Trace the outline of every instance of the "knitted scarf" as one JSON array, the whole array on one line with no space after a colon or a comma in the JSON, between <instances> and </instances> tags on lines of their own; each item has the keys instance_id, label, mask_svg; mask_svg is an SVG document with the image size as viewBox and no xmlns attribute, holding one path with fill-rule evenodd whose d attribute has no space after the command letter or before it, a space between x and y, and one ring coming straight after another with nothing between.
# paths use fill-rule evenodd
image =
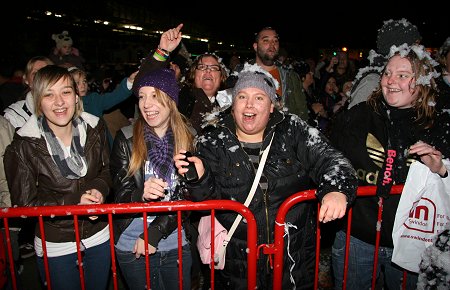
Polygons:
<instances>
[{"instance_id":1,"label":"knitted scarf","mask_svg":"<svg viewBox=\"0 0 450 290\"><path fill-rule=\"evenodd\" d=\"M163 138L159 138L156 134L155 135L147 124L145 124L144 129L144 140L146 141L147 149L147 157L158 177L169 183L169 187L171 184L171 176L175 169L173 160L174 146L174 138L172 130L169 128Z\"/></svg>"},{"instance_id":2,"label":"knitted scarf","mask_svg":"<svg viewBox=\"0 0 450 290\"><path fill-rule=\"evenodd\" d=\"M44 115L38 118L38 125L46 142L50 155L64 177L68 179L78 179L86 175L87 169L87 162L84 153L84 145L81 144L80 134L80 130L86 131L82 117L72 119L72 139L69 156L65 156L62 142L57 138L49 126Z\"/></svg>"}]
</instances>

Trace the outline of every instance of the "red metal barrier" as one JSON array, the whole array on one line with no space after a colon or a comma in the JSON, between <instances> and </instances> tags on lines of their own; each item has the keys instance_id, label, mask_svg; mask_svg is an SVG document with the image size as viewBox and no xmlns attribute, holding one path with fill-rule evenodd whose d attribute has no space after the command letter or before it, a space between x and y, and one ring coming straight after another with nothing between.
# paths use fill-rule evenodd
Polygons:
<instances>
[{"instance_id":1,"label":"red metal barrier","mask_svg":"<svg viewBox=\"0 0 450 290\"><path fill-rule=\"evenodd\" d=\"M273 290L281 290L282 283L283 267L284 237L285 217L289 210L296 204L304 201L316 199L315 194L315 190L306 190L308 191L299 192L293 195L285 201L279 208L275 222L274 240L274 244L270 245L263 245L271 250L266 253L274 255L274 269ZM372 282L372 290L375 289L378 258L382 210L383 206L382 199L379 204L379 208L377 224L376 230L376 241L374 259ZM348 268L350 237L352 210L350 209L347 214L348 222L346 242L346 250L344 266L344 273L342 289L346 290L346 283ZM320 223L317 219L316 252L315 278L314 289L318 289L318 280L320 249ZM360 186L357 191L357 196L375 196L376 186ZM394 185L391 190L391 194L400 194L403 189L403 185ZM406 289L406 277L404 274L403 285L403 289ZM320 210L320 204L318 204L318 210Z\"/></svg>"},{"instance_id":2,"label":"red metal barrier","mask_svg":"<svg viewBox=\"0 0 450 290\"><path fill-rule=\"evenodd\" d=\"M80 271L80 279L83 290L84 290L84 275L82 270L79 229L78 226L78 216L89 215L108 215L108 221L110 228L110 248L112 260L112 265L111 267L114 290L118 289L117 277L114 248L113 215L133 213L142 213L145 222L147 213L166 212L176 212L177 216L179 236L178 245L180 288L182 290L182 258L181 235L181 211L203 211L210 210L213 216L216 211L225 210L231 210L241 214L247 223L247 243L248 250L247 254L248 270L247 275L248 279L247 284L249 289L256 289L256 267L257 251L256 222L254 216L250 210L242 204L238 202L229 200L210 200L212 201L196 202L185 201L173 202L137 203L64 206L28 207L4 208L0 211L0 218L2 218L4 223L7 242L7 251L10 263L11 281L14 289L17 289L17 278L14 271L14 263L12 257L12 249L10 241L8 219L20 217L37 217L42 235L44 258L44 264L46 272L47 289L51 290L50 275L48 269L48 259L45 244L45 234L44 230L43 217L68 216L73 216L76 235L77 252ZM150 289L149 277L149 266L147 262L146 269L147 288ZM214 290L214 267L211 268L211 289ZM4 253L4 246L2 242L0 251ZM144 236L146 244L148 241L146 232ZM211 234L214 235L214 226ZM144 227L144 233L148 228ZM146 255L149 255L146 249Z\"/></svg>"},{"instance_id":3,"label":"red metal barrier","mask_svg":"<svg viewBox=\"0 0 450 290\"><path fill-rule=\"evenodd\" d=\"M6 255L5 251L1 250L0 253L0 289L3 289L7 281L7 262ZM3 250L5 243L2 232L1 234L0 232L0 244Z\"/></svg>"},{"instance_id":4,"label":"red metal barrier","mask_svg":"<svg viewBox=\"0 0 450 290\"><path fill-rule=\"evenodd\" d=\"M315 199L315 190L309 190L294 194L282 204L276 216L274 244L257 245L256 228L256 222L251 211L240 203L228 200L221 200L198 202L183 201L175 202L140 203L66 206L38 207L3 208L0 212L0 217L4 221L8 258L12 261L12 250L10 242L8 219L20 217L38 217L39 224L42 234L42 240L45 241L45 235L43 223L43 217L65 216L73 216L76 236L78 260L81 261L80 242L78 223L78 215L108 215L108 220L110 227L110 247L112 259L111 269L114 289L118 289L117 275L114 250L113 215L133 213L141 213L145 222L148 213L163 212L177 212L179 237L181 236L181 211L211 211L212 216L219 210L232 210L241 214L247 222L248 251L247 255L248 269L248 289L256 289L256 271L257 249L262 248L264 254L273 255L273 265L274 273L273 290L281 289L283 272L284 232L285 217L289 210L297 203ZM372 289L375 289L381 222L381 217L383 205L380 200L378 219L376 231L376 241L374 259L372 283ZM320 223L317 219L315 275L314 289L319 289L318 281L320 250ZM357 196L375 196L376 186L360 186L357 192ZM182 283L182 255L181 238L179 238L178 243L180 290ZM352 220L352 210L350 209L347 215L348 220L346 249L349 249L351 224ZM345 290L348 267L349 251L347 250L345 255L343 285L343 289ZM44 262L46 273L46 280L49 281L48 261L45 244L43 242ZM17 289L17 278L13 270L15 265L9 264L13 289ZM400 194L404 185L394 185L391 194ZM214 290L214 266L212 263L211 276L211 289ZM147 286L150 286L149 266L147 262L146 267ZM80 271L80 279L84 290L84 271ZM403 289L406 289L406 279L403 279ZM0 251L4 253L4 246L2 242ZM47 289L51 289L51 284L47 283ZM143 235L147 243L147 233ZM82 263L79 263L80 270L82 269ZM214 228L211 235L214 236ZM320 203L317 208L320 210ZM143 227L146 233L147 228Z\"/></svg>"}]
</instances>

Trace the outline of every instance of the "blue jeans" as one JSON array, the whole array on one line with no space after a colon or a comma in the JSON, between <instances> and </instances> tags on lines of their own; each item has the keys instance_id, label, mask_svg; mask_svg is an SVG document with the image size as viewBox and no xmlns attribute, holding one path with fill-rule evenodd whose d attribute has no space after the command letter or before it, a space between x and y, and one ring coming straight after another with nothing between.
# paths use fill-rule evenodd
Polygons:
<instances>
[{"instance_id":1,"label":"blue jeans","mask_svg":"<svg viewBox=\"0 0 450 290\"><path fill-rule=\"evenodd\" d=\"M371 289L375 246L364 242L352 236L350 237L350 249L346 288L350 290ZM401 289L403 273L403 269L395 265L391 261L393 249L388 247L380 247L378 256L377 279L380 277L381 270L383 271L384 283L384 289L391 290ZM335 289L342 289L342 285L344 272L345 250L346 233L340 230L336 235L332 248L332 263L335 285ZM417 275L408 271L407 280L407 289L416 289Z\"/></svg>"},{"instance_id":2,"label":"blue jeans","mask_svg":"<svg viewBox=\"0 0 450 290\"><path fill-rule=\"evenodd\" d=\"M102 290L107 289L110 276L111 255L109 241L107 241L97 246L86 249L82 253L85 285L87 290ZM51 282L52 289L60 290L77 290L81 289L81 284L77 258L77 253L56 257L48 257ZM43 257L37 257L37 263L42 282L45 284L46 278L45 279L44 261Z\"/></svg>"},{"instance_id":3,"label":"blue jeans","mask_svg":"<svg viewBox=\"0 0 450 290\"><path fill-rule=\"evenodd\" d=\"M179 289L178 269L178 249L174 249L169 251L157 251L155 254L149 255L150 261L150 285L152 290L166 290ZM130 290L139 290L146 289L146 271L145 258L143 255L137 260L134 253L118 250L116 247L116 256L123 276ZM187 290L191 290L191 274L192 258L189 243L182 248L183 285L183 289Z\"/></svg>"}]
</instances>

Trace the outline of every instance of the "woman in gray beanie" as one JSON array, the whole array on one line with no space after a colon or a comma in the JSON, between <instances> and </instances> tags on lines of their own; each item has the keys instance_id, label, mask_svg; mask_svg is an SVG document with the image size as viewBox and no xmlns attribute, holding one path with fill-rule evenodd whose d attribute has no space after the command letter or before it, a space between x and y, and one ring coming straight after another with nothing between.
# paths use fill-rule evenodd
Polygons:
<instances>
[{"instance_id":1,"label":"woman in gray beanie","mask_svg":"<svg viewBox=\"0 0 450 290\"><path fill-rule=\"evenodd\" d=\"M341 218L345 215L348 205L353 202L356 191L356 177L354 169L346 158L331 146L320 132L295 115L278 110L275 105L278 99L276 92L277 82L265 71L257 65L246 65L238 76L238 80L233 89L231 107L213 120L198 139L196 156L188 158L195 163L199 178L198 182L188 182L186 186L194 201L222 199L234 200L243 203L247 197L260 161L260 153L272 142L257 190L249 206L257 221L257 234L258 244L273 243L276 213L283 202L294 193L317 186L317 198L322 204L319 214L319 220L324 223ZM313 289L314 282L316 214L316 205L312 203L299 203L290 210L285 222L295 226L286 229L289 233L286 237L285 245L290 244L289 249L285 249L283 282L282 289ZM241 221L227 246L225 268L221 271L216 271L216 289L247 289L247 232L246 223ZM268 256L263 256L258 259L257 289L271 289L273 278ZM236 216L233 212L216 211L216 217L225 228L229 230ZM174 158L178 173L183 174L187 172L184 151L182 149ZM315 185L311 184L311 177Z\"/></svg>"}]
</instances>

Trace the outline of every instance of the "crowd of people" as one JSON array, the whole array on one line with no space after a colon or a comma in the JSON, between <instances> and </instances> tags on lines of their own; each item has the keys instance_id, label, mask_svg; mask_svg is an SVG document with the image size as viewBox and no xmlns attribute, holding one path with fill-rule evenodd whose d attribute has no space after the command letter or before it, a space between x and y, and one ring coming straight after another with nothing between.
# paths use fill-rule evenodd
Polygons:
<instances>
[{"instance_id":1,"label":"crowd of people","mask_svg":"<svg viewBox=\"0 0 450 290\"><path fill-rule=\"evenodd\" d=\"M383 208L377 278L384 289L399 289L403 278L403 269L391 262L393 246L392 231L399 195L390 195L392 185L405 183L411 162L421 162L442 178L448 178L448 170L442 160L450 157L450 36L434 56L423 47L417 27L405 19L384 21L377 35L377 51L371 50L367 67L359 67L343 50L323 60L289 58L283 53L277 30L266 26L256 33L253 41L254 59L241 59L234 54L227 65L216 53L208 52L192 58L182 41L183 23L162 33L158 46L148 53L137 68L112 76L94 77L67 31L51 35L56 44L48 56L32 56L24 69L21 83L10 73L1 73L0 98L3 112L0 118L0 177L1 207L144 202L187 200L199 201L228 199L244 203L260 163L261 153L267 148L269 152L255 195L249 206L257 221L257 244L273 244L275 219L279 207L292 193L315 188L320 209L313 203L298 203L287 216L286 240L282 289L313 289L316 251L316 220L331 226L327 229L332 240L332 272L334 289L341 289L343 283L348 209L353 209L353 221L350 235L350 253L346 289L367 289L371 287L378 208L381 201ZM149 215L146 222L148 235L144 237L143 216L123 215L114 218L115 251L121 274L128 290L147 288L145 252L149 254L151 289L178 289L178 239L182 240L183 289L209 289L209 267L201 263L196 248L197 226L201 213L183 213L181 231L177 229L177 216L172 214ZM69 217L45 219L44 226L52 289L80 289L73 219ZM108 222L104 216L80 217L84 275L87 289L107 289L111 263ZM247 277L246 250L246 223L241 221L227 247L225 269L216 272L216 289L245 289ZM42 283L46 283L41 234L33 218L13 223L11 241L17 273L21 273L20 249L26 244L35 254ZM407 273L407 290L434 284L450 288L450 268L442 280L425 281L431 274ZM270 289L273 281L270 259L267 255L258 258L257 289ZM215 216L226 229L230 228L237 214L218 211ZM356 197L357 186L372 185L377 187L375 197ZM188 162L193 162L199 180L185 180ZM125 121L116 124L106 115L118 111ZM188 150L193 156L185 158Z\"/></svg>"}]
</instances>

